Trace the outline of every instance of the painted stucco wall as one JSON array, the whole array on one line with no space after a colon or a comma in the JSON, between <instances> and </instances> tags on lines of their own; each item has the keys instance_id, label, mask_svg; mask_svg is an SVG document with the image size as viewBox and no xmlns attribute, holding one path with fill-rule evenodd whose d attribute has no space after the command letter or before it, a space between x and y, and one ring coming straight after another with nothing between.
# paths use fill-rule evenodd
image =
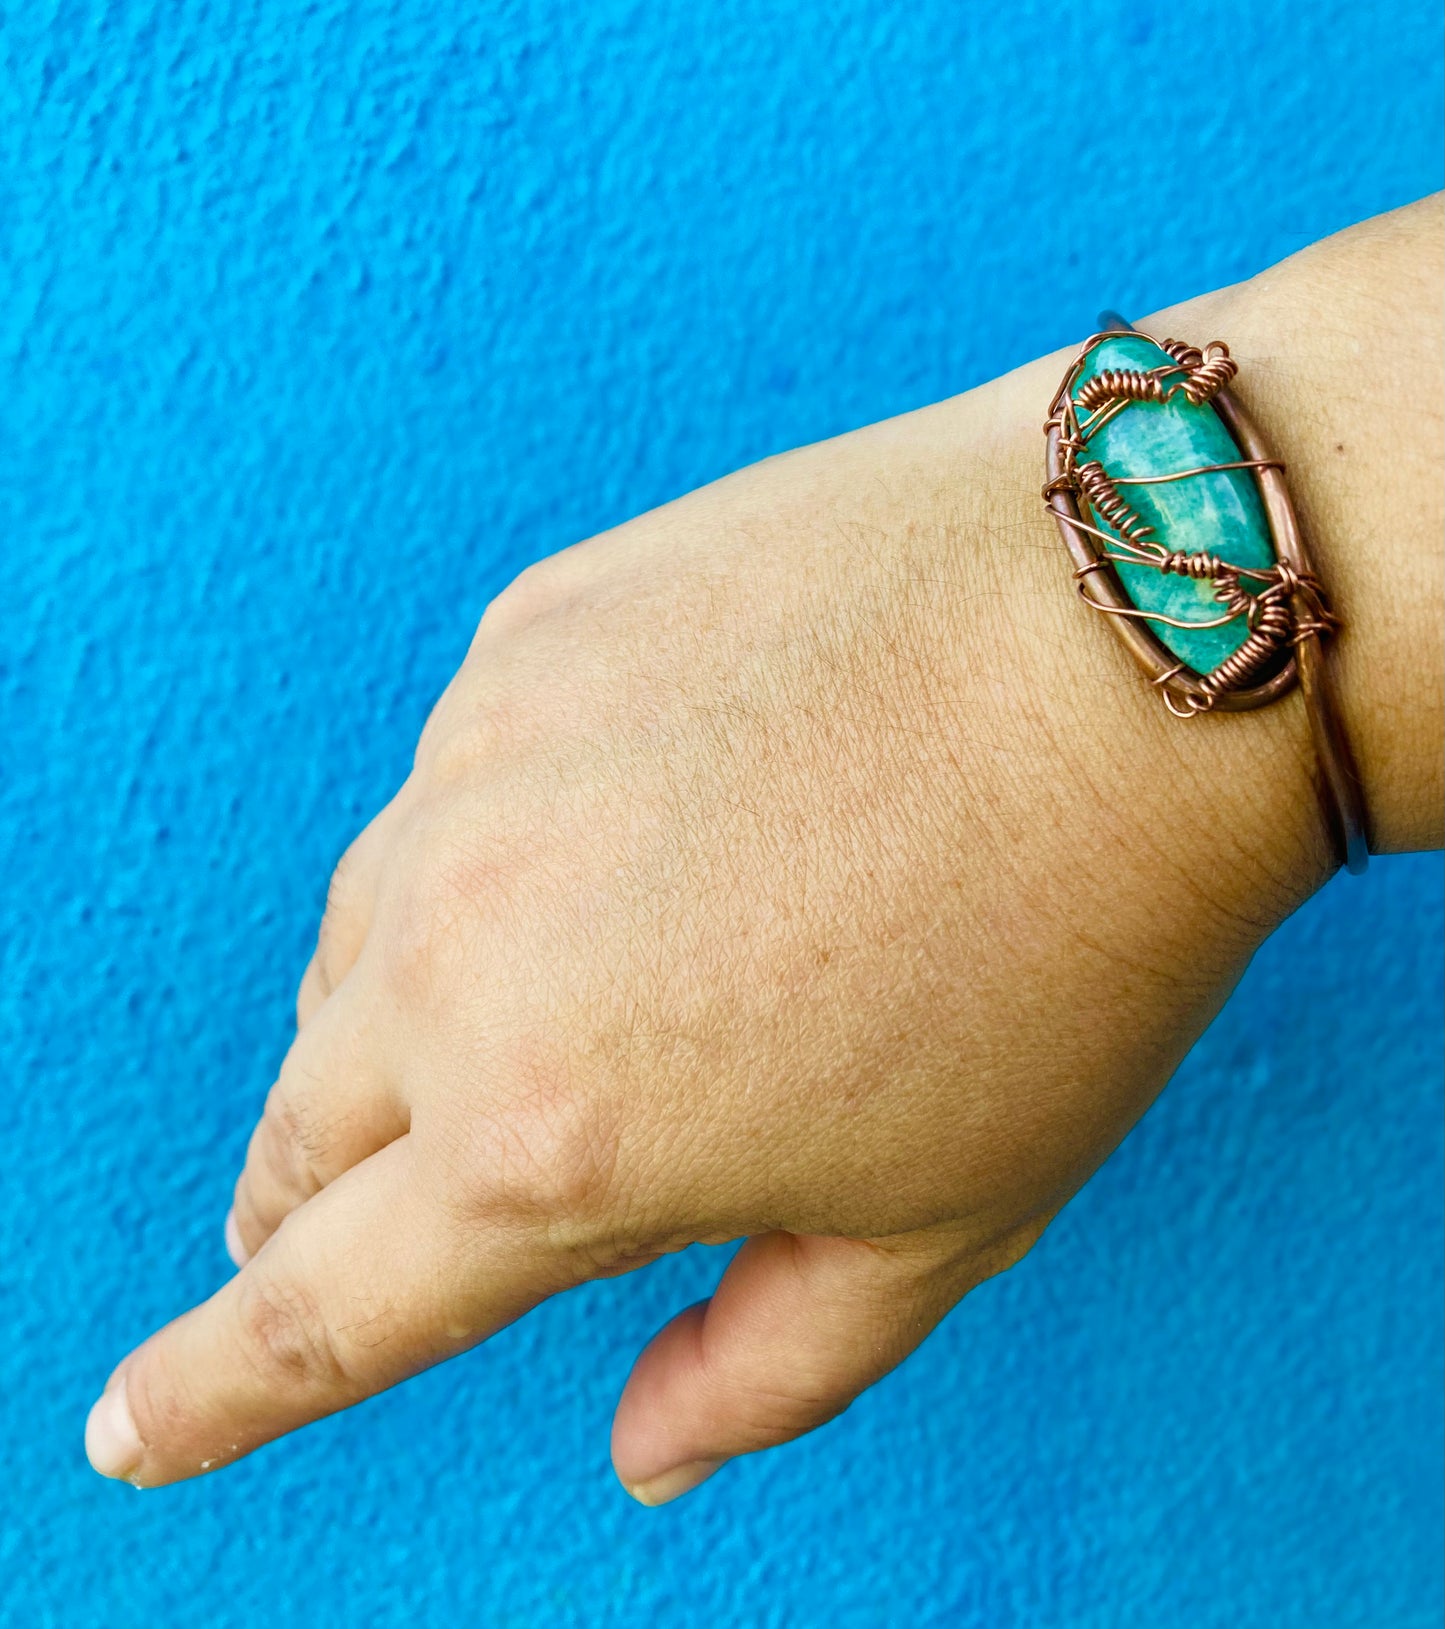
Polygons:
<instances>
[{"instance_id":1,"label":"painted stucco wall","mask_svg":"<svg viewBox=\"0 0 1445 1629\"><path fill-rule=\"evenodd\" d=\"M1019 1270L978 1292L905 1367L816 1437L728 1471L679 1506L649 1514L624 1499L606 1465L609 1412L635 1350L720 1269L704 1250L556 1302L468 1358L202 1482L140 1497L86 1471L79 1438L86 1405L116 1356L226 1272L219 1227L247 1130L285 1042L290 1001L333 858L404 773L416 734L487 600L524 563L753 458L951 393L1085 333L1102 301L1142 312L1253 271L1315 237L1440 186L1440 28L1436 5L1057 3L551 0L14 0L0 8L0 1045L6 1095L0 1200L0 1623L22 1629L741 1625L990 1629L1413 1629L1439 1620L1441 865L1401 859L1332 886L1273 940L1156 1109Z\"/></svg>"}]
</instances>

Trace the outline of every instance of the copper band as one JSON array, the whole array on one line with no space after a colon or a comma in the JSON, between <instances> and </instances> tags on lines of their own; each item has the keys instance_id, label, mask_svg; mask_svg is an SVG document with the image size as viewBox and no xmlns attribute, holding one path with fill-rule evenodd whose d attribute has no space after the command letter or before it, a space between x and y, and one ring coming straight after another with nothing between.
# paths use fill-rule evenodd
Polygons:
<instances>
[{"instance_id":1,"label":"copper band","mask_svg":"<svg viewBox=\"0 0 1445 1629\"><path fill-rule=\"evenodd\" d=\"M1364 871L1368 857L1367 819L1361 782L1337 706L1324 642L1340 627L1309 557L1285 480L1284 465L1272 457L1255 425L1226 388L1238 369L1222 341L1199 348L1171 338L1156 342L1172 362L1151 370L1103 370L1072 396L1086 355L1105 337L1141 333L1116 313L1104 312L1097 331L1075 356L1051 405L1046 425L1048 478L1042 491L1073 561L1080 594L1107 619L1173 714L1185 719L1207 711L1243 711L1269 704L1299 686L1304 699L1319 768L1320 799L1339 859L1353 874ZM1267 570L1237 566L1212 553L1172 551L1141 518L1121 489L1243 467L1252 469L1271 533L1277 562ZM1089 438L1100 425L1134 402L1164 402L1177 392L1192 404L1212 403L1241 453L1240 459L1154 477L1110 477L1089 453ZM1221 613L1207 622L1189 624L1135 607L1114 568L1121 561L1210 582ZM1152 631L1151 623L1214 627L1239 618L1250 630L1235 652L1207 675L1191 670Z\"/></svg>"}]
</instances>

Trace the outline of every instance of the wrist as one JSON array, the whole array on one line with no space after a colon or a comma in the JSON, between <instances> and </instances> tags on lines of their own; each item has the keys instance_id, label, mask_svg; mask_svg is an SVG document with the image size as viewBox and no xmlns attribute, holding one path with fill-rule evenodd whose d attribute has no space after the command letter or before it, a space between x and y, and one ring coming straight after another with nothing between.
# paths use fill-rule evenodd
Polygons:
<instances>
[{"instance_id":1,"label":"wrist","mask_svg":"<svg viewBox=\"0 0 1445 1629\"><path fill-rule=\"evenodd\" d=\"M1442 537L1445 527L1440 481L1442 213L1438 196L1326 239L1255 278L1151 318L1145 326L1226 338L1241 370L1230 388L1262 429L1273 453L1284 461L1296 512L1343 629L1328 650L1339 704L1364 785L1374 852L1387 853L1441 846L1445 807L1439 744L1445 721L1445 652L1442 648Z\"/></svg>"},{"instance_id":2,"label":"wrist","mask_svg":"<svg viewBox=\"0 0 1445 1629\"><path fill-rule=\"evenodd\" d=\"M1438 475L1439 321L1434 289L1440 256L1440 209L1433 200L1329 241L1245 283L1138 320L1147 331L1195 341L1224 338L1241 367L1232 389L1283 462L1312 554L1344 629L1328 651L1346 729L1360 765L1377 853L1439 845L1442 814L1441 505ZM1023 652L1016 683L1054 698L1051 734L1071 776L1088 782L1117 819L1151 820L1143 838L1168 831L1175 854L1195 854L1202 886L1222 891L1222 902L1271 926L1330 875L1336 855L1316 787L1317 768L1303 698L1297 693L1257 712L1180 721L1169 717L1102 622L1078 605L1057 530L1035 504L1042 463L1040 422L1069 354L1061 351L951 403L959 444L976 449L982 502L974 519L1001 558L995 575L1009 585Z\"/></svg>"},{"instance_id":3,"label":"wrist","mask_svg":"<svg viewBox=\"0 0 1445 1629\"><path fill-rule=\"evenodd\" d=\"M1023 367L958 401L960 439L976 453L969 516L992 561L981 569L975 544L954 540L963 562L953 568L962 599L976 595L980 575L999 582L1008 611L1007 672L1016 711L1027 722L1031 770L1043 809L1067 822L1070 837L1053 872L1076 871L1097 897L1100 917L1117 935L1121 896L1132 892L1137 913L1179 907L1178 963L1183 969L1215 925L1219 945L1246 953L1330 875L1336 855L1317 791L1314 749L1302 696L1295 694L1256 712L1206 714L1186 721L1171 714L1119 644L1106 620L1082 605L1060 534L1038 500L1044 465L1041 423L1073 348ZM1193 339L1202 321L1210 336L1227 337L1210 315L1182 307L1161 331L1155 319L1141 319L1142 327Z\"/></svg>"}]
</instances>

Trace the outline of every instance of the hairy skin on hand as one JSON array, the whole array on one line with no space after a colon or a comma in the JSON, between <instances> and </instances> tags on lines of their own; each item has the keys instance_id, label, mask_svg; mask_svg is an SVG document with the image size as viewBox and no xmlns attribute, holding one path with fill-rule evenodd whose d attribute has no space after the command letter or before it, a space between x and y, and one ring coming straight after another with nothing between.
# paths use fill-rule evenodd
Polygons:
<instances>
[{"instance_id":1,"label":"hairy skin on hand","mask_svg":"<svg viewBox=\"0 0 1445 1629\"><path fill-rule=\"evenodd\" d=\"M645 1503L683 1493L730 1457L789 1439L829 1418L908 1353L969 1288L1018 1260L1159 1091L1270 930L1327 876L1330 859L1300 698L1254 714L1174 721L1072 592L1068 561L1039 502L1043 416L1066 356L1060 352L955 400L757 465L529 569L495 601L422 736L411 777L342 860L298 1005L298 1032L265 1105L237 1189L231 1240L245 1264L232 1281L126 1358L90 1421L96 1468L148 1486L196 1475L467 1348L554 1292L700 1241L747 1238L711 1301L668 1324L641 1357L619 1406L612 1449L620 1478ZM1236 388L1280 455L1341 615L1340 686L1383 849L1440 841L1439 199L1333 238L1256 279L1148 319L1150 331L1228 341L1243 370Z\"/></svg>"}]
</instances>

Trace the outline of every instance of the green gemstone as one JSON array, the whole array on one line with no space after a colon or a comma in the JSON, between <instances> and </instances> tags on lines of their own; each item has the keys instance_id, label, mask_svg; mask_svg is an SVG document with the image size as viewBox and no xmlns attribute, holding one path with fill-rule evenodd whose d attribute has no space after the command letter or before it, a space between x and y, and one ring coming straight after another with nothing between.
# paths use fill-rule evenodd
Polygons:
<instances>
[{"instance_id":1,"label":"green gemstone","mask_svg":"<svg viewBox=\"0 0 1445 1629\"><path fill-rule=\"evenodd\" d=\"M1153 529L1153 539L1171 550L1191 552L1206 550L1240 566L1267 567L1275 563L1273 541L1252 470L1223 470L1166 483L1124 486L1119 491L1133 508ZM1118 411L1090 437L1078 463L1097 460L1111 477L1151 475L1241 459L1243 455L1211 403L1192 406L1180 393L1166 403L1134 402ZM1205 622L1223 614L1210 584L1143 566L1120 563L1115 570L1136 607L1192 622ZM1241 645L1249 632L1243 617L1220 627L1188 630L1152 622L1147 625L1174 654L1202 674L1214 669ZM1144 336L1127 335L1100 341L1086 356L1074 390L1095 374L1107 369L1149 370L1171 362L1167 353Z\"/></svg>"}]
</instances>

